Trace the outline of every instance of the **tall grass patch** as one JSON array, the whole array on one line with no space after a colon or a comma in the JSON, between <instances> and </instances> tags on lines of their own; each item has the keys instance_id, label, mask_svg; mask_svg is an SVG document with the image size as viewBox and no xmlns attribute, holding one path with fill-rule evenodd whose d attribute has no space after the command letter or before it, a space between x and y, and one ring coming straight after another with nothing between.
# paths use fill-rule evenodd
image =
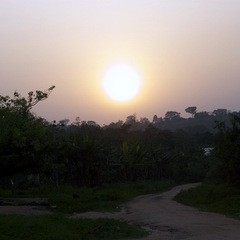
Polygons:
<instances>
[{"instance_id":1,"label":"tall grass patch","mask_svg":"<svg viewBox=\"0 0 240 240\"><path fill-rule=\"evenodd\" d=\"M218 185L208 184L204 183L196 188L181 192L173 199L181 203L192 206L197 207L203 210L220 213L225 215L240 219L240 189L224 184Z\"/></svg>"}]
</instances>

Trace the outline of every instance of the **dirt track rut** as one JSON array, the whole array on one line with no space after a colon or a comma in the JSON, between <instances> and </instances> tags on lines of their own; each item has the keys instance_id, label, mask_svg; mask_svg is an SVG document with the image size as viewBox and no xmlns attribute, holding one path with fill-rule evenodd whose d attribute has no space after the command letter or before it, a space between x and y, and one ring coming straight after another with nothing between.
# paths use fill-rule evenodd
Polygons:
<instances>
[{"instance_id":1,"label":"dirt track rut","mask_svg":"<svg viewBox=\"0 0 240 240\"><path fill-rule=\"evenodd\" d=\"M167 192L160 194L156 194L140 196L122 206L122 211L118 213L108 213L88 212L80 214L75 214L72 218L98 218L102 217L118 219L133 224L138 225L150 232L149 236L142 240L179 240L183 239L194 240L240 240L240 221L229 218L219 214L211 213L200 211L198 209L182 205L172 200L172 198L182 190L187 190L200 184L195 184L189 184L178 186Z\"/></svg>"}]
</instances>

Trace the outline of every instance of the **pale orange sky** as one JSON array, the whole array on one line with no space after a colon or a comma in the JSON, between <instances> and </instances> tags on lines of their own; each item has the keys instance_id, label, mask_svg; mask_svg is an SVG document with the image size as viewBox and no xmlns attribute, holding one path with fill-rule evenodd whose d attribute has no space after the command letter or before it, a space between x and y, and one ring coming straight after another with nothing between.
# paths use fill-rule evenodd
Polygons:
<instances>
[{"instance_id":1,"label":"pale orange sky","mask_svg":"<svg viewBox=\"0 0 240 240\"><path fill-rule=\"evenodd\" d=\"M186 116L184 109L190 106L197 106L199 111L211 111L218 108L240 111L240 0L111 0L43 0L39 1L31 0L0 0L0 71L1 95L12 95L15 89L24 95L31 90L44 90L53 85L57 86L49 98L34 108L33 112L49 121L60 120L67 118L74 122L75 117L79 116L81 120L93 120L100 124L107 124L113 121L125 120L127 116L136 113L138 118L147 117L152 120L153 115L164 116L167 111L177 111ZM135 99L127 103L116 103L107 98L101 87L101 80L105 71L115 63L126 63L131 65L142 75L143 83L141 91Z\"/></svg>"}]
</instances>

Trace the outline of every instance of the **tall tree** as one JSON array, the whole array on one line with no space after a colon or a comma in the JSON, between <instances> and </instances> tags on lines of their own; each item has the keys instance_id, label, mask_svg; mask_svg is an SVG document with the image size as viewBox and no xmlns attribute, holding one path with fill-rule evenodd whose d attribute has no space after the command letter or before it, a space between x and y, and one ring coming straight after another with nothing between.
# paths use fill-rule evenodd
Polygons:
<instances>
[{"instance_id":1,"label":"tall tree","mask_svg":"<svg viewBox=\"0 0 240 240\"><path fill-rule=\"evenodd\" d=\"M192 114L192 119L196 113L197 107L195 106L191 106L193 107L189 107L185 109L186 112Z\"/></svg>"},{"instance_id":2,"label":"tall tree","mask_svg":"<svg viewBox=\"0 0 240 240\"><path fill-rule=\"evenodd\" d=\"M195 117L194 115L195 119L200 119L209 118L210 117L209 112L205 111L203 111L195 113Z\"/></svg>"},{"instance_id":3,"label":"tall tree","mask_svg":"<svg viewBox=\"0 0 240 240\"><path fill-rule=\"evenodd\" d=\"M213 111L213 115L217 116L221 116L229 114L228 113L227 109L218 109Z\"/></svg>"},{"instance_id":4,"label":"tall tree","mask_svg":"<svg viewBox=\"0 0 240 240\"><path fill-rule=\"evenodd\" d=\"M152 122L154 124L156 124L158 122L158 118L157 115L154 115Z\"/></svg>"},{"instance_id":5,"label":"tall tree","mask_svg":"<svg viewBox=\"0 0 240 240\"><path fill-rule=\"evenodd\" d=\"M133 125L136 124L137 120L136 114L135 113L132 115L127 116L125 123L125 124L129 125Z\"/></svg>"},{"instance_id":6,"label":"tall tree","mask_svg":"<svg viewBox=\"0 0 240 240\"><path fill-rule=\"evenodd\" d=\"M43 163L43 159L46 159L45 155L47 154L50 145L49 142L49 131L45 120L41 118L38 118L30 112L30 109L40 101L46 99L54 88L54 86L44 92L40 91L33 92L29 92L27 98L22 97L18 92L14 92L14 97L12 98L8 96L0 96L0 173L1 176L11 176L17 173L31 173L38 172Z\"/></svg>"},{"instance_id":7,"label":"tall tree","mask_svg":"<svg viewBox=\"0 0 240 240\"><path fill-rule=\"evenodd\" d=\"M165 119L170 120L175 119L180 117L180 113L179 113L175 111L168 111L165 115Z\"/></svg>"},{"instance_id":8,"label":"tall tree","mask_svg":"<svg viewBox=\"0 0 240 240\"><path fill-rule=\"evenodd\" d=\"M139 122L140 122L141 127L142 129L146 129L150 124L150 123L149 119L145 117L141 117Z\"/></svg>"},{"instance_id":9,"label":"tall tree","mask_svg":"<svg viewBox=\"0 0 240 240\"><path fill-rule=\"evenodd\" d=\"M219 174L222 180L226 181L231 184L234 184L240 186L240 118L235 115L231 115L231 120L232 126L227 128L225 122L218 122L219 135L218 136L216 145L214 149L216 156L219 161L218 168Z\"/></svg>"}]
</instances>

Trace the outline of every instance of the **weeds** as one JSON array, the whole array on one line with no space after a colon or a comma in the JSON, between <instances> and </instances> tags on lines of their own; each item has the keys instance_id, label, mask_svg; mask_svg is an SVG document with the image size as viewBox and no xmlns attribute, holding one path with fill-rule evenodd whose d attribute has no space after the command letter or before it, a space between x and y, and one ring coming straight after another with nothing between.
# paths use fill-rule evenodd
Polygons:
<instances>
[{"instance_id":1,"label":"weeds","mask_svg":"<svg viewBox=\"0 0 240 240\"><path fill-rule=\"evenodd\" d=\"M197 207L203 210L220 213L225 215L240 219L240 190L234 187L229 186L225 184L218 185L206 184L202 184L196 188L188 190L189 191L184 191L179 194L173 199L181 203L192 206Z\"/></svg>"},{"instance_id":2,"label":"weeds","mask_svg":"<svg viewBox=\"0 0 240 240\"><path fill-rule=\"evenodd\" d=\"M26 240L67 240L86 240L109 239L138 238L143 237L148 234L142 230L138 227L112 219L69 219L62 215L56 214L51 215L33 216L7 215L0 215L0 228L1 240L17 240L21 239Z\"/></svg>"}]
</instances>

